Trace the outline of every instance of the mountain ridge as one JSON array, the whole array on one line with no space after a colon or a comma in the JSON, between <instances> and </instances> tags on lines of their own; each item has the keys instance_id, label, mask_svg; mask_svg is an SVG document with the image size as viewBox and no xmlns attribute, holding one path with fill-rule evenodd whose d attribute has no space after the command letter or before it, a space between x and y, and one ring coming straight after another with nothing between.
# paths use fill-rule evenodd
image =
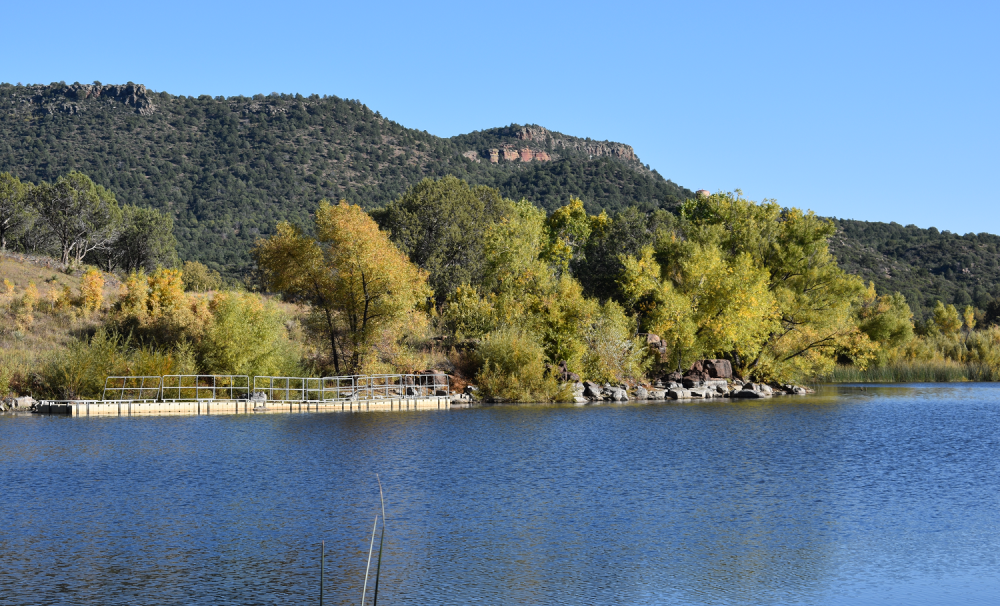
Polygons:
<instances>
[{"instance_id":1,"label":"mountain ridge","mask_svg":"<svg viewBox=\"0 0 1000 606\"><path fill-rule=\"evenodd\" d=\"M645 208L674 208L693 193L643 166L629 145L577 138L532 125L511 125L444 139L400 125L357 101L333 96L276 94L247 97L176 96L129 82L124 85L82 84L0 85L0 169L32 182L49 181L76 168L115 192L121 202L154 207L172 214L181 255L232 275L250 270L249 251L257 237L269 234L277 220L288 220L308 227L310 214L321 198L344 199L370 209L385 205L422 179L452 174L473 183L496 187L508 198L526 197L549 211L568 202L571 197L584 198L590 212L612 211L636 204ZM490 161L489 149L516 149L516 156Z\"/></svg>"},{"instance_id":2,"label":"mountain ridge","mask_svg":"<svg viewBox=\"0 0 1000 606\"><path fill-rule=\"evenodd\" d=\"M199 261L232 277L252 269L249 252L258 237L270 235L277 220L289 220L308 229L316 203L322 198L344 199L370 210L385 205L422 179L452 174L471 183L496 187L507 198L526 198L549 212L578 196L591 214L637 206L643 210L672 209L695 194L648 168L628 144L570 136L534 124L502 126L444 138L398 124L356 100L332 96L279 94L223 97L174 95L152 91L142 84L95 84L0 85L0 168L28 181L49 181L76 168L115 192L120 202L151 207L171 213L182 259ZM926 317L935 300L986 309L1000 292L1000 237L987 234L961 236L913 226L834 219L839 229L830 246L843 268L875 283L880 292L899 291L906 295L918 318Z\"/></svg>"}]
</instances>

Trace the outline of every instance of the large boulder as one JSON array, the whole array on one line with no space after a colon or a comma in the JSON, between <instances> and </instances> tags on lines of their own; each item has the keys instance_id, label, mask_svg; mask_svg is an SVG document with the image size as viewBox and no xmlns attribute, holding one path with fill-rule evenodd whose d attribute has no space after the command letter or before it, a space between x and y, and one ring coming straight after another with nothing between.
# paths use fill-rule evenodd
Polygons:
<instances>
[{"instance_id":1,"label":"large boulder","mask_svg":"<svg viewBox=\"0 0 1000 606\"><path fill-rule=\"evenodd\" d=\"M711 359L702 361L702 366L711 378L724 379L732 378L732 367L729 360L721 359Z\"/></svg>"},{"instance_id":2,"label":"large boulder","mask_svg":"<svg viewBox=\"0 0 1000 606\"><path fill-rule=\"evenodd\" d=\"M638 401L644 401L649 399L649 392L643 386L638 386L635 390L635 399Z\"/></svg>"},{"instance_id":3,"label":"large boulder","mask_svg":"<svg viewBox=\"0 0 1000 606\"><path fill-rule=\"evenodd\" d=\"M628 396L626 390L622 388L618 387L613 387L608 390L610 393L610 401L616 401L621 402L628 401Z\"/></svg>"},{"instance_id":4,"label":"large boulder","mask_svg":"<svg viewBox=\"0 0 1000 606\"><path fill-rule=\"evenodd\" d=\"M732 392L731 397L748 398L768 398L773 396L773 391L771 387L762 383L745 383L741 390Z\"/></svg>"},{"instance_id":5,"label":"large boulder","mask_svg":"<svg viewBox=\"0 0 1000 606\"><path fill-rule=\"evenodd\" d=\"M691 397L690 393L687 389L679 388L675 388L667 391L666 394L669 399L677 400L682 399L687 399Z\"/></svg>"},{"instance_id":6,"label":"large boulder","mask_svg":"<svg viewBox=\"0 0 1000 606\"><path fill-rule=\"evenodd\" d=\"M602 391L601 387L597 384L590 381L585 381L583 384L584 387L583 396L589 398L598 399L602 397Z\"/></svg>"},{"instance_id":7,"label":"large boulder","mask_svg":"<svg viewBox=\"0 0 1000 606\"><path fill-rule=\"evenodd\" d=\"M666 397L666 390L660 389L653 389L648 391L648 400L664 400Z\"/></svg>"},{"instance_id":8,"label":"large boulder","mask_svg":"<svg viewBox=\"0 0 1000 606\"><path fill-rule=\"evenodd\" d=\"M13 404L14 408L22 408L26 409L30 408L37 403L31 396L23 396L14 399Z\"/></svg>"}]
</instances>

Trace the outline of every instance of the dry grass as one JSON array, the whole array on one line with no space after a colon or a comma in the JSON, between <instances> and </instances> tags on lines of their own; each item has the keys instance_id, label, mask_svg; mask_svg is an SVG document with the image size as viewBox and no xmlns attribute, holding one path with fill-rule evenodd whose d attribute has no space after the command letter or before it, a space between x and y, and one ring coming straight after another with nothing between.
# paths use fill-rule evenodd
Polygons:
<instances>
[{"instance_id":1,"label":"dry grass","mask_svg":"<svg viewBox=\"0 0 1000 606\"><path fill-rule=\"evenodd\" d=\"M79 294L84 269L77 269L69 273L60 270L58 262L47 258L8 254L0 256L0 392L16 391L21 394L32 394L39 387L35 375L51 357L66 351L69 345L81 336L91 333L104 322L108 303L117 297L119 284L115 276L106 274L103 292L105 303L101 310L88 314L73 306L60 306L56 301L67 287L74 297ZM31 316L32 320L29 324L19 324L11 313L12 302L23 294L32 282L38 290L38 302ZM14 289L12 295L7 295L4 279L13 284Z\"/></svg>"}]
</instances>

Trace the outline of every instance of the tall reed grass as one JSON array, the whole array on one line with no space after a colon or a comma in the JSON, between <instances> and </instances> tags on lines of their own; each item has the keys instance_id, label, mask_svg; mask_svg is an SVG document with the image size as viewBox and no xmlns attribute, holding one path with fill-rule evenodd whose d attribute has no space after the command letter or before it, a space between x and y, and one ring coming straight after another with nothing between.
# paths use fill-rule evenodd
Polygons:
<instances>
[{"instance_id":1,"label":"tall reed grass","mask_svg":"<svg viewBox=\"0 0 1000 606\"><path fill-rule=\"evenodd\" d=\"M949 360L936 360L934 361L897 362L885 366L863 370L847 365L838 365L824 380L833 383L908 383L931 382L1000 381L1000 369L987 364L972 362L962 363Z\"/></svg>"}]
</instances>

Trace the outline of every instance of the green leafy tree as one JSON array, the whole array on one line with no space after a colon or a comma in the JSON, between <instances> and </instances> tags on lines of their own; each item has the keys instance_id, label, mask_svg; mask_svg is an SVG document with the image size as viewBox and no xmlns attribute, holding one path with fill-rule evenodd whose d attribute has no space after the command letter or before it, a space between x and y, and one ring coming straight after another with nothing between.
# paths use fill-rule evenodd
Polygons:
<instances>
[{"instance_id":1,"label":"green leafy tree","mask_svg":"<svg viewBox=\"0 0 1000 606\"><path fill-rule=\"evenodd\" d=\"M6 252L9 240L16 237L32 223L34 211L29 202L29 194L30 184L23 183L16 177L7 172L0 173L0 251Z\"/></svg>"},{"instance_id":2,"label":"green leafy tree","mask_svg":"<svg viewBox=\"0 0 1000 606\"><path fill-rule=\"evenodd\" d=\"M816 376L832 367L834 352L845 343L855 339L858 331L852 312L853 304L865 289L860 279L842 271L829 251L829 239L836 230L832 222L795 208L783 209L774 201L766 200L759 204L743 198L739 190L687 201L682 208L682 228L689 241L715 245L730 258L746 254L754 265L768 274L767 288L777 305L777 323L768 335L765 347L751 359L747 369L761 378L773 377ZM668 273L675 271L680 257L674 253L685 244L675 240L661 240L658 256Z\"/></svg>"},{"instance_id":3,"label":"green leafy tree","mask_svg":"<svg viewBox=\"0 0 1000 606\"><path fill-rule=\"evenodd\" d=\"M87 253L106 247L117 237L121 219L121 210L113 194L102 186L96 185L83 173L74 171L60 178L53 184L43 183L31 189L33 202L58 244L62 263L67 266L72 259L79 264Z\"/></svg>"},{"instance_id":4,"label":"green leafy tree","mask_svg":"<svg viewBox=\"0 0 1000 606\"><path fill-rule=\"evenodd\" d=\"M122 209L122 214L117 235L109 245L105 256L107 263L128 272L144 269L151 272L159 266L172 267L177 266L176 240L173 233L173 222L170 216L154 209L124 205Z\"/></svg>"},{"instance_id":5,"label":"green leafy tree","mask_svg":"<svg viewBox=\"0 0 1000 606\"><path fill-rule=\"evenodd\" d=\"M912 320L913 315L903 295L899 293L884 295L877 295L874 283L870 283L865 293L857 300L855 313L859 330L875 345L875 361L879 366L893 361L902 355L904 349L914 337L914 330Z\"/></svg>"},{"instance_id":6,"label":"green leafy tree","mask_svg":"<svg viewBox=\"0 0 1000 606\"><path fill-rule=\"evenodd\" d=\"M487 228L499 218L505 207L502 197L496 189L483 186L473 186L453 176L447 176L438 180L425 179L407 190L405 194L373 215L383 229L389 231L396 246L429 274L429 282L441 301L461 284L476 284L481 278L484 267L483 237Z\"/></svg>"},{"instance_id":7,"label":"green leafy tree","mask_svg":"<svg viewBox=\"0 0 1000 606\"><path fill-rule=\"evenodd\" d=\"M773 294L768 290L768 273L754 264L750 256L744 253L728 260L716 246L686 241L681 258L675 259L675 271L665 273L654 258L652 246L644 248L639 258L623 256L622 262L624 266L621 288L649 331L658 334L668 347L670 359L675 360L679 368L698 358L724 356L733 357L736 361L752 359L760 354L772 332L777 329L777 305Z\"/></svg>"},{"instance_id":8,"label":"green leafy tree","mask_svg":"<svg viewBox=\"0 0 1000 606\"><path fill-rule=\"evenodd\" d=\"M218 290L222 285L222 279L220 274L201 263L196 261L186 261L183 266L183 277L186 290L200 292Z\"/></svg>"},{"instance_id":9,"label":"green leafy tree","mask_svg":"<svg viewBox=\"0 0 1000 606\"><path fill-rule=\"evenodd\" d=\"M545 223L549 240L547 248L543 254L544 258L563 272L568 272L571 261L579 256L591 233L592 229L591 220L584 209L583 201L574 197L569 204L555 210L547 219Z\"/></svg>"},{"instance_id":10,"label":"green leafy tree","mask_svg":"<svg viewBox=\"0 0 1000 606\"><path fill-rule=\"evenodd\" d=\"M955 336L961 330L963 322L962 317L953 304L945 305L938 300L933 310L932 321L932 328L937 331L946 336Z\"/></svg>"}]
</instances>

